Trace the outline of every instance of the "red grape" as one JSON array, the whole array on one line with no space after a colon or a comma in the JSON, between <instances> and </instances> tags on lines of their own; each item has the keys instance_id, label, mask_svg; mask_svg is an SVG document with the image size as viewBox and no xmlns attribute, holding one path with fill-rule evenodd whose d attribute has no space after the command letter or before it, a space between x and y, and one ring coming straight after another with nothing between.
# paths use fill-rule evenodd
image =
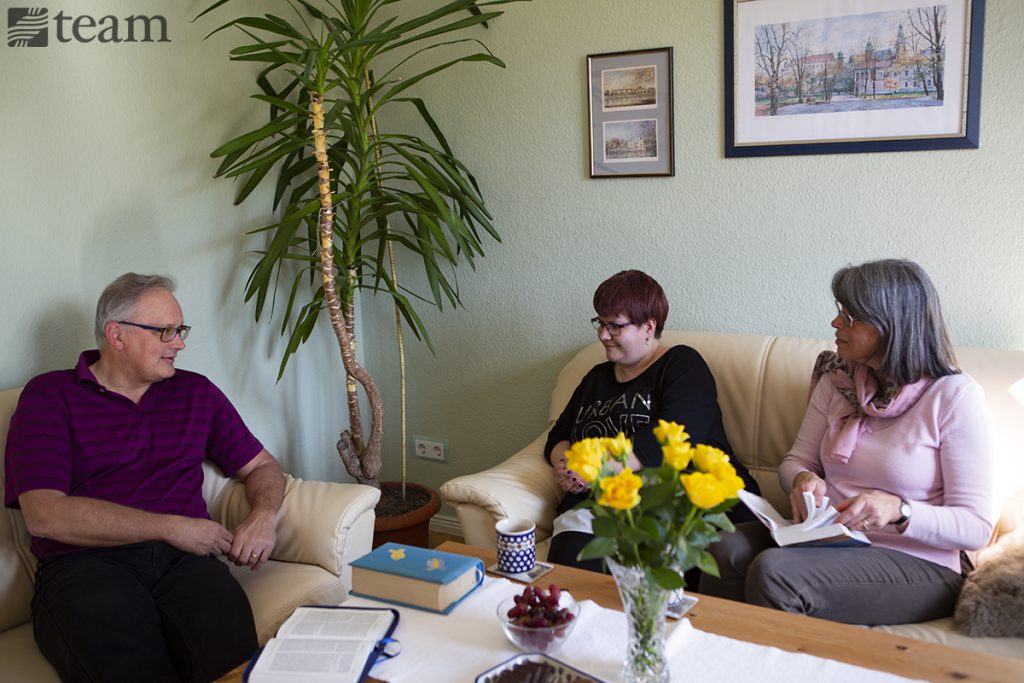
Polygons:
<instances>
[{"instance_id":1,"label":"red grape","mask_svg":"<svg viewBox=\"0 0 1024 683\"><path fill-rule=\"evenodd\" d=\"M575 618L573 614L568 608L559 608L561 590L556 584L551 584L546 592L543 588L526 587L521 595L514 596L514 606L507 613L508 619L517 625L527 628L545 628L567 624Z\"/></svg>"}]
</instances>

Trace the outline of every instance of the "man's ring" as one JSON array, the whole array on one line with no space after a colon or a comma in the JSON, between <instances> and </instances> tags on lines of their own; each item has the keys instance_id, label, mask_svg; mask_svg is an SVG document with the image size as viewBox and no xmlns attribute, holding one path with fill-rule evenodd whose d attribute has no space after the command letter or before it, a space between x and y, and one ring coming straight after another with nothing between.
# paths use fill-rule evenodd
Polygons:
<instances>
[{"instance_id":1,"label":"man's ring","mask_svg":"<svg viewBox=\"0 0 1024 683\"><path fill-rule=\"evenodd\" d=\"M863 526L864 531L868 531L870 529L870 525L868 521L866 520L865 519L862 523L862 528Z\"/></svg>"}]
</instances>

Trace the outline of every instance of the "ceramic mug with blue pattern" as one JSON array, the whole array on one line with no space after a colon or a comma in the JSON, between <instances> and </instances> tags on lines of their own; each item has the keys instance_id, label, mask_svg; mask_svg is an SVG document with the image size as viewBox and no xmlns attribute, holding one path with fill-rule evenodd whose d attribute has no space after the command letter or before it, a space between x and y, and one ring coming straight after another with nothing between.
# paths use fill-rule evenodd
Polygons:
<instances>
[{"instance_id":1,"label":"ceramic mug with blue pattern","mask_svg":"<svg viewBox=\"0 0 1024 683\"><path fill-rule=\"evenodd\" d=\"M534 568L536 560L535 525L532 521L525 519L506 519L496 522L498 571L509 574L519 574L529 572Z\"/></svg>"}]
</instances>

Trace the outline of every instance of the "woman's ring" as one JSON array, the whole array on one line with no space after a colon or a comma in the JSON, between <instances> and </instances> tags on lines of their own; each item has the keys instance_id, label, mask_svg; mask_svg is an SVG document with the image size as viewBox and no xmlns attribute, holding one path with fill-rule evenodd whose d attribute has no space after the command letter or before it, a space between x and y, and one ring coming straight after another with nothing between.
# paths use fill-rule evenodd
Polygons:
<instances>
[{"instance_id":1,"label":"woman's ring","mask_svg":"<svg viewBox=\"0 0 1024 683\"><path fill-rule=\"evenodd\" d=\"M251 559L255 559L259 556L259 552L253 552L250 556Z\"/></svg>"},{"instance_id":2,"label":"woman's ring","mask_svg":"<svg viewBox=\"0 0 1024 683\"><path fill-rule=\"evenodd\" d=\"M863 520L862 525L864 531L868 531L870 529L870 525L868 521L867 520Z\"/></svg>"}]
</instances>

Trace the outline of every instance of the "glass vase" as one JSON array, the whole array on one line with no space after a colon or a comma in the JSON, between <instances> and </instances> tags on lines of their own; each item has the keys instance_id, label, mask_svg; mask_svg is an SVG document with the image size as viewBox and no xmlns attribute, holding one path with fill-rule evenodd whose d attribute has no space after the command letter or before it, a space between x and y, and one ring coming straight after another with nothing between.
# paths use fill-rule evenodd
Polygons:
<instances>
[{"instance_id":1,"label":"glass vase","mask_svg":"<svg viewBox=\"0 0 1024 683\"><path fill-rule=\"evenodd\" d=\"M615 580L621 599L628 626L627 648L622 679L627 683L669 683L669 673L665 652L665 620L664 613L670 592L648 580L642 567L620 564L610 558L605 558Z\"/></svg>"}]
</instances>

